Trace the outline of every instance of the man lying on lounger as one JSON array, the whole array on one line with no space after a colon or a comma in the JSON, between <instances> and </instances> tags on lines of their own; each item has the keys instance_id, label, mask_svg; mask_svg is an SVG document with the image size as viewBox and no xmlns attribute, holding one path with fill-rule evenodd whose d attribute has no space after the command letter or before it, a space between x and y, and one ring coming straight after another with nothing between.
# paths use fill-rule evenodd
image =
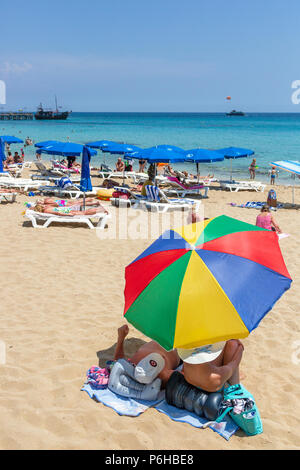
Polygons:
<instances>
[{"instance_id":1,"label":"man lying on lounger","mask_svg":"<svg viewBox=\"0 0 300 470\"><path fill-rule=\"evenodd\" d=\"M72 205L64 206L57 207L51 204L38 204L31 209L36 212L48 214L52 214L56 216L71 216L69 217L80 215L80 216L85 215L94 215L98 213L108 213L108 211L102 206L100 204L96 207L91 207L85 210L80 210L82 206L81 202L77 203L77 202Z\"/></svg>"},{"instance_id":2,"label":"man lying on lounger","mask_svg":"<svg viewBox=\"0 0 300 470\"><path fill-rule=\"evenodd\" d=\"M162 388L164 388L176 368L183 362L183 367L182 372L186 381L190 384L209 392L215 392L221 389L227 381L231 385L239 383L240 379L239 372L239 365L241 361L244 347L239 340L232 340L225 342L198 348L191 350L174 350L168 352L157 343L153 341L143 344L133 356L129 360L132 364L136 365L150 354L157 353L164 359L164 367L158 375L162 382ZM118 338L114 358L115 361L125 357L124 350L124 341L129 332L128 325L124 325L118 329Z\"/></svg>"},{"instance_id":3,"label":"man lying on lounger","mask_svg":"<svg viewBox=\"0 0 300 470\"><path fill-rule=\"evenodd\" d=\"M84 205L84 201L77 199L75 203L74 200L63 200L51 198L45 198L43 199L38 199L36 202L37 205L49 206L58 207L69 207L82 206ZM85 200L85 206L94 207L102 206L98 199L92 198L86 198Z\"/></svg>"}]
</instances>

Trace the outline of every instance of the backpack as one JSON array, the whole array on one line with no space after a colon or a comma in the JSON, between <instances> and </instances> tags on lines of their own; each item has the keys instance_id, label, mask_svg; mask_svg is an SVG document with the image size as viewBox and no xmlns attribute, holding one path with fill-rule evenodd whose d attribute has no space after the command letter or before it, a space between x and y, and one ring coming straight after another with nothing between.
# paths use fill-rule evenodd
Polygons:
<instances>
[{"instance_id":1,"label":"backpack","mask_svg":"<svg viewBox=\"0 0 300 470\"><path fill-rule=\"evenodd\" d=\"M267 203L270 207L277 207L277 195L275 190L273 189L271 189L268 194Z\"/></svg>"}]
</instances>

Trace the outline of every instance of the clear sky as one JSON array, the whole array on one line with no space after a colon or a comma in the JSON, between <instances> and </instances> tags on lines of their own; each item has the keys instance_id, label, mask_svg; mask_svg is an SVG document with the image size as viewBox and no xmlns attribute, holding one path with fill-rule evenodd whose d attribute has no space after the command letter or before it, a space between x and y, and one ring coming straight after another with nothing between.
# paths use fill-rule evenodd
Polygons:
<instances>
[{"instance_id":1,"label":"clear sky","mask_svg":"<svg viewBox=\"0 0 300 470\"><path fill-rule=\"evenodd\" d=\"M41 100L46 105L53 105L56 93L60 104L75 111L154 111L215 112L233 108L247 111L288 112L300 112L300 107L291 103L292 82L300 78L299 56L300 40L300 0L85 0L7 0L1 4L0 51L0 80L7 82L7 108L26 107L34 110ZM231 104L226 103L226 95L233 97Z\"/></svg>"}]
</instances>

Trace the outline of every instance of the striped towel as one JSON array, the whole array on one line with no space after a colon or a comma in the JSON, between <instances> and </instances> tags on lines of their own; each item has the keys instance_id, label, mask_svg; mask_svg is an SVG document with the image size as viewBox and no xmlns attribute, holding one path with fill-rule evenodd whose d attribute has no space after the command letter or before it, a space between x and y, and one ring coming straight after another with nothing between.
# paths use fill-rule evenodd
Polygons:
<instances>
[{"instance_id":1,"label":"striped towel","mask_svg":"<svg viewBox=\"0 0 300 470\"><path fill-rule=\"evenodd\" d=\"M73 184L71 180L67 177L62 177L61 179L56 182L56 184L59 188L64 189L69 188L67 187L73 186Z\"/></svg>"},{"instance_id":2,"label":"striped towel","mask_svg":"<svg viewBox=\"0 0 300 470\"><path fill-rule=\"evenodd\" d=\"M154 202L160 202L159 189L157 186L151 185L146 185L145 187L147 198L149 201Z\"/></svg>"}]
</instances>

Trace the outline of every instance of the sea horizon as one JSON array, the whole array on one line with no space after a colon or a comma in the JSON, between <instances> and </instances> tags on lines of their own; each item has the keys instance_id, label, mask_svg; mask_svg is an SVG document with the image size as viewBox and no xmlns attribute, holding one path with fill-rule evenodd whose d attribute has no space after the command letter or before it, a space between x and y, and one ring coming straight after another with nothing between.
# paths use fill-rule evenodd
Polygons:
<instances>
[{"instance_id":1,"label":"sea horizon","mask_svg":"<svg viewBox=\"0 0 300 470\"><path fill-rule=\"evenodd\" d=\"M56 140L86 143L97 140L110 140L118 142L123 142L145 148L163 144L175 145L184 149L201 148L216 149L232 146L248 148L254 150L257 161L256 179L266 182L269 180L270 162L280 160L298 160L300 152L300 113L272 112L252 112L240 117L226 116L225 112L140 112L117 112L113 111L89 112L76 112L71 113L66 121L0 121L1 134L14 134L24 140L29 136L34 143L46 140ZM201 175L212 174L220 178L228 178L230 171L230 162L226 160L215 164L203 164L200 169ZM251 162L250 158L243 158L232 161L233 177L237 179L249 178L249 166ZM114 169L116 157L98 152L97 156L93 157L93 163L97 168L103 161ZM289 174L285 172L280 172L277 182L285 185L293 183ZM25 160L35 160L35 146L25 147ZM185 169L190 172L195 172L195 168L190 164L179 164L178 169ZM49 162L51 157L44 155L43 159ZM138 164L134 163L134 168L138 169Z\"/></svg>"}]
</instances>

